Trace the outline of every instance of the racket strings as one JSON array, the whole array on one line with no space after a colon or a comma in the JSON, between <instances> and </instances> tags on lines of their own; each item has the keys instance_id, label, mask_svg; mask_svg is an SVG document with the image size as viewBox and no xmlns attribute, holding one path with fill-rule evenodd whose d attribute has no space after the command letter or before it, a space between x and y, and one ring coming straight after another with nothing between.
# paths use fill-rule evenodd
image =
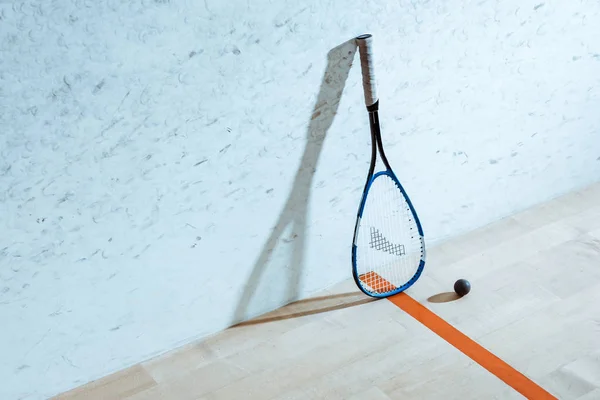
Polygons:
<instances>
[{"instance_id":1,"label":"racket strings","mask_svg":"<svg viewBox=\"0 0 600 400\"><path fill-rule=\"evenodd\" d=\"M391 176L384 174L376 177L371 185L363 211L356 243L357 249L356 269L359 276L369 277L367 284L370 290L379 294L395 290L410 281L418 270L422 254L422 244L416 221L405 197Z\"/></svg>"}]
</instances>

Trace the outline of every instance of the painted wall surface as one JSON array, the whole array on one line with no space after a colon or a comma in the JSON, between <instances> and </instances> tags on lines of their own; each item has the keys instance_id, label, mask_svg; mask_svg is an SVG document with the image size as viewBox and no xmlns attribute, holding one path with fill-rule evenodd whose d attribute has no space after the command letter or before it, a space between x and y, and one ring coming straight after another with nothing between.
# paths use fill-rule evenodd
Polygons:
<instances>
[{"instance_id":1,"label":"painted wall surface","mask_svg":"<svg viewBox=\"0 0 600 400\"><path fill-rule=\"evenodd\" d=\"M429 246L522 209L600 179L600 3L596 1L357 1L86 0L38 1L0 3L0 333L0 399L41 399L214 332L350 277L350 247L355 215L371 153L358 58L351 38L366 31L374 34L383 133L390 159L420 214Z\"/></svg>"}]
</instances>

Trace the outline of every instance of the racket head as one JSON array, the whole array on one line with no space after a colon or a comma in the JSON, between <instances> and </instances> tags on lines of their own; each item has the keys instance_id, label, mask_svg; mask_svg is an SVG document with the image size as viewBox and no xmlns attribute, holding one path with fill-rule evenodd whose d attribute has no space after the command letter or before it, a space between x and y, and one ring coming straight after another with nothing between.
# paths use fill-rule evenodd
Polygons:
<instances>
[{"instance_id":1,"label":"racket head","mask_svg":"<svg viewBox=\"0 0 600 400\"><path fill-rule=\"evenodd\" d=\"M360 290L372 297L384 298L405 291L418 280L425 266L426 252L422 226L408 195L391 169L375 173L368 179L359 208L355 228L352 250L353 277Z\"/></svg>"}]
</instances>

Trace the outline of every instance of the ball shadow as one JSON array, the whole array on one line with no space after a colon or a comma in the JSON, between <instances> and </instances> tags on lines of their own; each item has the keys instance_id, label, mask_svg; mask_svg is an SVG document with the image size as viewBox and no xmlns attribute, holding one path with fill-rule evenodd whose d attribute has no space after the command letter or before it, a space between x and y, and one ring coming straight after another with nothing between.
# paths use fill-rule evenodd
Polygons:
<instances>
[{"instance_id":1,"label":"ball shadow","mask_svg":"<svg viewBox=\"0 0 600 400\"><path fill-rule=\"evenodd\" d=\"M459 295L454 292L444 292L432 296L428 298L428 301L432 303L446 303L448 302L455 301L461 298Z\"/></svg>"}]
</instances>

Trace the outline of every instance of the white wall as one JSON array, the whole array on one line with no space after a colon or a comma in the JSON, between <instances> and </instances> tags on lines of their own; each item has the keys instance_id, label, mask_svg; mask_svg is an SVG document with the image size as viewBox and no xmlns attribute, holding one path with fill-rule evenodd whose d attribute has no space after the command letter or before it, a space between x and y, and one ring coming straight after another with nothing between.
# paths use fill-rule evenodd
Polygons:
<instances>
[{"instance_id":1,"label":"white wall","mask_svg":"<svg viewBox=\"0 0 600 400\"><path fill-rule=\"evenodd\" d=\"M152 356L350 277L350 247L354 218L370 155L368 126L362 95L358 57L350 38L367 31L374 34L383 130L390 160L418 208L429 245L600 179L600 26L598 1L355 1L89 0L51 1L0 3L0 353L0 399L41 399Z\"/></svg>"}]
</instances>

